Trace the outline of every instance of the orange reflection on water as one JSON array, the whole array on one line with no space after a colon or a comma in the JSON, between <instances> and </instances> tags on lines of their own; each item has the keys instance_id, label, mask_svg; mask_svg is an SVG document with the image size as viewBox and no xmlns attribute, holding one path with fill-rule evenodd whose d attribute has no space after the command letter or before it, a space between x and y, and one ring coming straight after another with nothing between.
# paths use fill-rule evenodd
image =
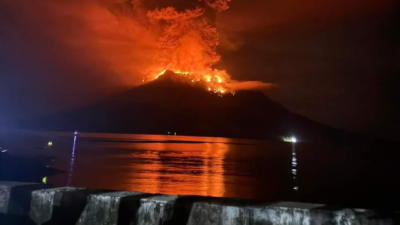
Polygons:
<instances>
[{"instance_id":1,"label":"orange reflection on water","mask_svg":"<svg viewBox=\"0 0 400 225\"><path fill-rule=\"evenodd\" d=\"M221 143L188 143L184 144L180 143L135 143L135 149L142 149L131 154L131 157L141 159L133 162L129 165L130 175L129 179L130 189L137 191L149 193L155 193L193 195L193 194L209 196L224 196L225 189L224 184L224 161L225 155L228 151L228 145Z\"/></svg>"}]
</instances>

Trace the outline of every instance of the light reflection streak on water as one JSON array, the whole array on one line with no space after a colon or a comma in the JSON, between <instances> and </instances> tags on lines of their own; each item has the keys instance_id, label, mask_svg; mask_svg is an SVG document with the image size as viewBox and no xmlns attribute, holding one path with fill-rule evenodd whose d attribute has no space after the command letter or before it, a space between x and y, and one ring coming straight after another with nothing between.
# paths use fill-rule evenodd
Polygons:
<instances>
[{"instance_id":1,"label":"light reflection streak on water","mask_svg":"<svg viewBox=\"0 0 400 225\"><path fill-rule=\"evenodd\" d=\"M294 185L293 188L294 191L298 191L299 189L297 182L297 160L296 153L295 144L293 141L292 146L292 169L293 185Z\"/></svg>"},{"instance_id":2,"label":"light reflection streak on water","mask_svg":"<svg viewBox=\"0 0 400 225\"><path fill-rule=\"evenodd\" d=\"M54 179L53 185L65 186L68 181L73 186L82 186L90 188L132 191L151 193L210 196L217 197L236 197L237 193L248 198L256 198L255 188L261 178L273 176L272 172L267 174L261 171L270 169L274 163L269 153L264 153L256 150L260 149L258 141L237 139L198 137L176 136L132 135L97 134L82 133L78 135L80 140L79 149L79 160L71 159L71 147L67 147L67 161L63 168L68 172L59 177L59 180ZM266 189L262 193L274 193L275 185ZM264 162L261 167L253 160ZM282 150L286 149L288 144L281 144ZM286 153L282 153L279 157L286 158ZM74 164L70 171L70 163L74 160ZM71 136L65 133L65 137ZM258 157L254 159L255 153Z\"/></svg>"},{"instance_id":3,"label":"light reflection streak on water","mask_svg":"<svg viewBox=\"0 0 400 225\"><path fill-rule=\"evenodd\" d=\"M71 159L69 167L69 171L68 176L67 186L70 186L72 181L74 169L75 153L77 137L77 134L74 134L74 138L72 152Z\"/></svg>"},{"instance_id":4,"label":"light reflection streak on water","mask_svg":"<svg viewBox=\"0 0 400 225\"><path fill-rule=\"evenodd\" d=\"M133 189L148 193L167 193L172 194L176 193L185 194L189 194L198 193L198 195L211 196L224 196L225 192L224 177L224 159L229 147L223 143L212 144L206 143L192 145L188 149L188 145L165 143L154 143L150 144L136 144L135 148L145 149L145 151L140 151L132 154L133 158L147 159L145 161L132 163L130 167L131 171L131 175L130 182Z\"/></svg>"}]
</instances>

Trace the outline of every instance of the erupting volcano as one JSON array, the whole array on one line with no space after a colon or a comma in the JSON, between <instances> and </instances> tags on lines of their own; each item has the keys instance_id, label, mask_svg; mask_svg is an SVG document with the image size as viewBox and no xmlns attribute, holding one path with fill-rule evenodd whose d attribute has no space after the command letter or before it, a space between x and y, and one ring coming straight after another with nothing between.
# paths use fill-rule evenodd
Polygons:
<instances>
[{"instance_id":1,"label":"erupting volcano","mask_svg":"<svg viewBox=\"0 0 400 225\"><path fill-rule=\"evenodd\" d=\"M160 28L160 34L158 40L156 58L157 64L156 69L151 70L150 75L145 76L143 82L151 81L160 77L168 70L185 77L194 83L202 81L206 83L205 87L207 90L221 95L229 91L233 92L232 88L229 87L230 77L225 70L219 70L211 68L221 59L216 50L220 42L218 33L215 26L215 22L208 16L207 11L215 10L220 12L229 9L228 2L231 0L199 0L199 4L193 9L187 9L183 11L178 11L172 7L157 9L148 12L147 15L151 24ZM158 70L160 72L153 72Z\"/></svg>"},{"instance_id":2,"label":"erupting volcano","mask_svg":"<svg viewBox=\"0 0 400 225\"><path fill-rule=\"evenodd\" d=\"M184 77L190 81L190 82L195 83L199 82L203 84L202 86L206 88L209 91L218 94L222 96L224 94L229 90L233 95L235 92L231 91L233 89L229 89L225 80L218 75L216 75L212 76L208 74L206 75L199 74L195 74L190 72L179 72L181 71L176 72L164 70L154 78L157 79L161 76L168 72L171 73Z\"/></svg>"},{"instance_id":3,"label":"erupting volcano","mask_svg":"<svg viewBox=\"0 0 400 225\"><path fill-rule=\"evenodd\" d=\"M220 37L217 27L218 16L228 10L230 0L88 0L77 3L69 1L39 1L33 10L42 12L35 27L41 27L40 34L65 47L61 55L66 57L76 67L94 70L93 77L107 84L119 87L131 87L152 81L161 76L168 70L181 75L192 82L204 81L208 84L203 87L208 91L221 95L234 92L240 89L258 88L267 88L272 85L259 82L239 82L232 79L229 73L218 65L221 58L216 49L220 44ZM46 21L57 21L57 27L52 23L42 27L40 25Z\"/></svg>"},{"instance_id":4,"label":"erupting volcano","mask_svg":"<svg viewBox=\"0 0 400 225\"><path fill-rule=\"evenodd\" d=\"M130 0L117 3L113 0L111 4L106 4L96 9L112 18L118 18L117 22L103 27L98 25L100 36L98 43L104 44L108 47L96 49L101 52L105 49L112 51L121 46L126 54L103 54L112 56L109 61L116 74L125 73L132 79L140 75L142 83L124 93L90 106L73 111L54 114L35 120L22 122L22 126L38 129L72 131L130 133L163 134L174 132L184 135L216 136L254 138L268 138L295 135L300 138L332 137L340 133L329 127L315 122L291 112L271 100L261 92L249 89L269 88L271 84L250 81L242 82L233 80L225 70L218 70L213 67L221 60L216 48L220 42L215 23L215 15L228 9L230 0L178 0L180 8L169 6L166 1L151 0ZM135 60L116 60L120 57L134 55L141 60L131 64ZM118 26L125 29L110 29Z\"/></svg>"}]
</instances>

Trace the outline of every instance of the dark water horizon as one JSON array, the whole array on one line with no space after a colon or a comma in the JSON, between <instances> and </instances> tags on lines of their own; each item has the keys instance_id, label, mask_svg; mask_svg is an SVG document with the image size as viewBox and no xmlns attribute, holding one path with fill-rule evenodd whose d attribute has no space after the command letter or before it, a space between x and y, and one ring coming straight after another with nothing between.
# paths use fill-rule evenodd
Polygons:
<instances>
[{"instance_id":1,"label":"dark water horizon","mask_svg":"<svg viewBox=\"0 0 400 225\"><path fill-rule=\"evenodd\" d=\"M24 156L47 155L56 156L52 167L65 172L46 179L47 183L56 186L71 186L113 190L119 190L176 195L188 195L245 199L264 201L297 201L354 207L375 208L397 208L399 180L396 175L399 170L396 165L398 153L389 149L390 145L374 150L378 146L369 146L365 144L334 146L330 144L303 142L289 143L278 141L238 139L227 138L156 135L81 133L76 137L70 132L14 131L3 132L0 144L10 149L10 154ZM54 145L50 148L44 148L50 140Z\"/></svg>"}]
</instances>

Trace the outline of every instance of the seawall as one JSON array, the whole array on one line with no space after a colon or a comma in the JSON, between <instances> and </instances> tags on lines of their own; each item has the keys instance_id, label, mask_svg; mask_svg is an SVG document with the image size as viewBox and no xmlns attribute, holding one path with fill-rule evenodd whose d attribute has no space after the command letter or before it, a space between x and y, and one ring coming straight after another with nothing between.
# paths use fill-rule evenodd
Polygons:
<instances>
[{"instance_id":1,"label":"seawall","mask_svg":"<svg viewBox=\"0 0 400 225\"><path fill-rule=\"evenodd\" d=\"M370 210L334 208L323 205L291 202L266 203L235 199L213 198L190 196L173 196L133 192L101 190L71 187L54 188L41 184L10 182L0 182L0 224L26 224L47 225L51 224L64 225L175 225L260 225L264 224L269 225L322 224L337 225L379 224L383 225L396 224L396 213L382 213Z\"/></svg>"}]
</instances>

